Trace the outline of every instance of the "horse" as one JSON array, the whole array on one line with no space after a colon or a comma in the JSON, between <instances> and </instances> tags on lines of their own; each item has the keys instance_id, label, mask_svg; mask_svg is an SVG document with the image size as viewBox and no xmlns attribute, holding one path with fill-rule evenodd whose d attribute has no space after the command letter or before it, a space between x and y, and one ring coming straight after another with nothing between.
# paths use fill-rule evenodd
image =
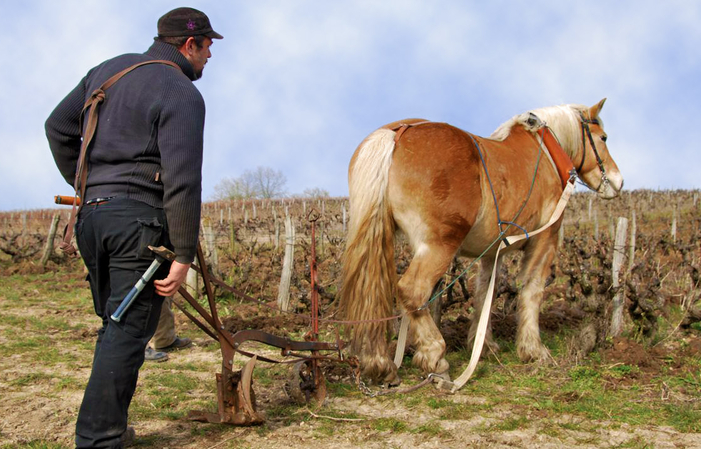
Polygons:
<instances>
[{"instance_id":1,"label":"horse","mask_svg":"<svg viewBox=\"0 0 701 449\"><path fill-rule=\"evenodd\" d=\"M492 266L498 261L495 242L502 237L524 233L542 226L549 221L562 193L564 184L551 156L542 146L542 129L546 126L555 136L582 182L604 199L616 197L623 187L623 178L606 145L607 136L599 115L606 98L591 107L572 104L537 109L515 116L497 128L489 138L480 137L448 124L418 119L409 119L390 123L374 131L363 140L352 156L348 170L350 213L346 247L342 259L342 281L339 291L339 311L349 323L351 352L359 357L364 376L378 383L398 383L397 368L388 354L395 295L400 311L409 317L409 341L415 350L412 363L427 373L447 374L450 365L445 358L445 341L425 305L433 290L455 257L481 258L474 301L475 316L480 317ZM541 341L538 320L545 282L556 252L561 217L555 224L539 234L509 246L503 253L519 250L524 252L517 280L519 286L516 345L519 358L527 362L546 361L550 354ZM394 242L396 233L405 234L413 253L412 261L399 281L396 271ZM490 323L487 327L485 344L494 350L499 349L492 336ZM468 343L474 339L478 320L473 319L467 336Z\"/></svg>"}]
</instances>

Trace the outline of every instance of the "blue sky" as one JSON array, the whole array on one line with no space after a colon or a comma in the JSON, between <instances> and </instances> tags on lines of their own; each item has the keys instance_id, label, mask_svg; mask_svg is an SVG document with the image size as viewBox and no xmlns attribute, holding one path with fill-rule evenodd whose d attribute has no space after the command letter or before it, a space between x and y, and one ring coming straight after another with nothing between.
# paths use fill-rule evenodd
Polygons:
<instances>
[{"instance_id":1,"label":"blue sky","mask_svg":"<svg viewBox=\"0 0 701 449\"><path fill-rule=\"evenodd\" d=\"M207 103L203 197L210 200L217 182L258 166L269 166L285 173L289 195L319 186L335 196L347 196L347 164L359 141L385 123L413 116L447 122L485 137L510 117L530 109L566 103L594 104L607 96L602 114L609 137L609 147L624 176L626 188L696 189L700 187L701 97L701 1L453 1L404 0L368 1L291 0L221 1L192 0L189 4L163 0L135 1L27 0L4 5L2 43L8 65L0 74L0 137L0 211L51 207L52 195L72 193L55 168L43 131L44 119L90 68L117 54L144 51L151 45L159 16L177 6L191 6L206 11L215 29L226 37L215 43L203 78L195 83Z\"/></svg>"}]
</instances>

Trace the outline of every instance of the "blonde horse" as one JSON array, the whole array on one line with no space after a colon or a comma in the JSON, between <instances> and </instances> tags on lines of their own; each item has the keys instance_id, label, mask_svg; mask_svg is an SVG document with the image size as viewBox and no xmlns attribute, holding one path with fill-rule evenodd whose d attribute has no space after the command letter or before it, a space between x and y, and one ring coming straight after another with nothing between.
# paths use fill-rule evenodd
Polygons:
<instances>
[{"instance_id":1,"label":"blonde horse","mask_svg":"<svg viewBox=\"0 0 701 449\"><path fill-rule=\"evenodd\" d=\"M551 157L542 144L540 131L545 123L555 136L583 182L604 198L614 198L623 187L623 179L606 146L606 136L599 115L605 99L590 108L579 105L563 105L534 110L514 117L499 127L489 138L478 137L447 124L414 119L391 123L370 134L355 151L349 167L350 222L343 262L343 278L339 298L340 310L347 320L358 321L351 328L351 348L360 359L364 375L378 382L397 382L396 368L388 352L391 321L382 319L393 315L396 295L400 310L409 313L409 342L415 349L413 363L428 373L447 373L449 365L445 358L446 345L425 304L437 282L456 255L474 258L483 253L475 297L475 317L480 315L491 270L495 260L496 246L501 230L507 236L532 231L548 222L563 191L563 184ZM541 361L550 355L541 342L538 321L545 280L556 252L558 231L562 218L542 233L509 247L506 251L521 250L525 252L519 276L518 323L516 342L518 356L525 361ZM394 257L394 238L396 231L405 233L413 251L413 259L398 283ZM474 339L478 320L472 320L467 340ZM488 326L485 343L496 349Z\"/></svg>"}]
</instances>

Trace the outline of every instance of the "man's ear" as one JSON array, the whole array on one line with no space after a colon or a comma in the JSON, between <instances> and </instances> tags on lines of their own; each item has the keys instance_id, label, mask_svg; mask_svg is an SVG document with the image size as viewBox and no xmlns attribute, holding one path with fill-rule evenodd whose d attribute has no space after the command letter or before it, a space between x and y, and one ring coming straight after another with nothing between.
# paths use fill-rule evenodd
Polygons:
<instances>
[{"instance_id":1,"label":"man's ear","mask_svg":"<svg viewBox=\"0 0 701 449\"><path fill-rule=\"evenodd\" d=\"M196 43L194 37L189 37L185 42L180 48L180 52L184 55L188 55L192 53L195 49L196 47Z\"/></svg>"}]
</instances>

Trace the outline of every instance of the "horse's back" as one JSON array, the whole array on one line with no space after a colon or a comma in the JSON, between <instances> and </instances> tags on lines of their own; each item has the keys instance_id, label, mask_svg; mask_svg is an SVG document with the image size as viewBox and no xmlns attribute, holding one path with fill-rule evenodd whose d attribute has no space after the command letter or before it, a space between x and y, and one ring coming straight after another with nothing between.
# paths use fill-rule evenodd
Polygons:
<instances>
[{"instance_id":1,"label":"horse's back","mask_svg":"<svg viewBox=\"0 0 701 449\"><path fill-rule=\"evenodd\" d=\"M403 124L412 125L403 132L395 147L389 175L388 196L395 220L399 226L409 237L415 247L420 244L440 243L456 247L460 245L476 220L482 203L481 170L479 154L470 135L456 127L444 123L430 122L420 119L408 119L384 125L383 129L397 129Z\"/></svg>"}]
</instances>

